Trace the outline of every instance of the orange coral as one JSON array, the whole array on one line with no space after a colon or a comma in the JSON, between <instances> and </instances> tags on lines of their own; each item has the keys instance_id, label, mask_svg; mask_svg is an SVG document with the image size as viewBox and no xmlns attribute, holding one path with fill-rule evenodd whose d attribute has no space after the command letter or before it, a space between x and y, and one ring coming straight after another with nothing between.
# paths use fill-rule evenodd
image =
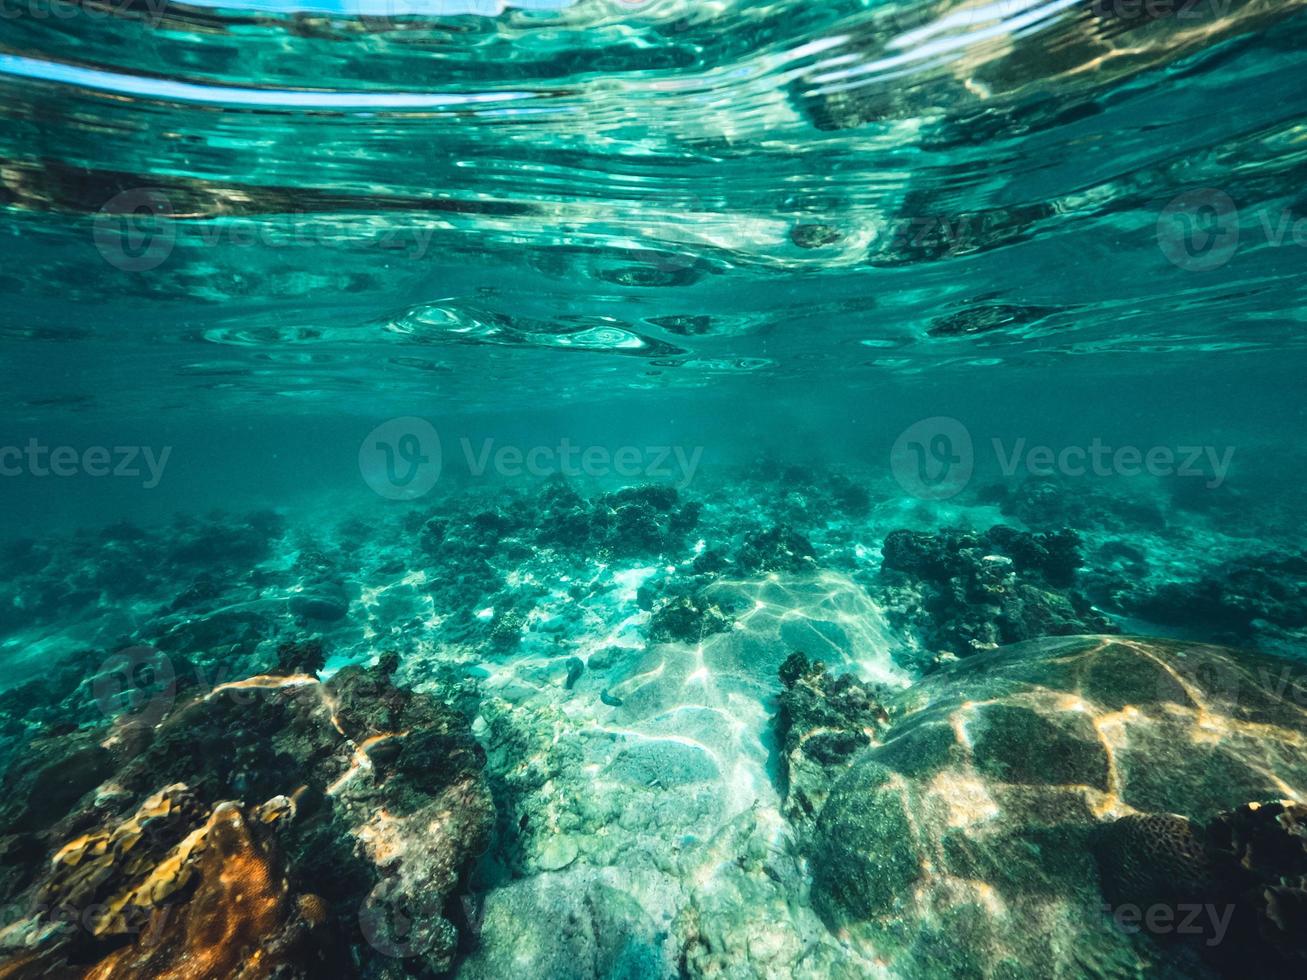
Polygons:
<instances>
[{"instance_id":1,"label":"orange coral","mask_svg":"<svg viewBox=\"0 0 1307 980\"><path fill-rule=\"evenodd\" d=\"M315 928L325 923L330 912L326 903L320 896L313 894L304 894L297 897L296 902L301 918L311 927Z\"/></svg>"},{"instance_id":2,"label":"orange coral","mask_svg":"<svg viewBox=\"0 0 1307 980\"><path fill-rule=\"evenodd\" d=\"M87 980L118 980L135 977L174 980L205 980L216 977L255 978L269 976L282 961L271 949L287 918L287 882L273 866L266 849L255 840L239 806L225 802L216 807L202 830L194 871L199 883L189 901L172 909L156 909L157 922L137 946L121 949L100 962L86 974Z\"/></svg>"}]
</instances>

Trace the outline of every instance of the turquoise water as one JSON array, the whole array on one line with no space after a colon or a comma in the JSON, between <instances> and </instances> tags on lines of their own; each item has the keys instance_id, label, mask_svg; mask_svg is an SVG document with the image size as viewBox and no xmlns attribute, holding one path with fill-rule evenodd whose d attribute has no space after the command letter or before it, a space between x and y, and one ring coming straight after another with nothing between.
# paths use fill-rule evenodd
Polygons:
<instances>
[{"instance_id":1,"label":"turquoise water","mask_svg":"<svg viewBox=\"0 0 1307 980\"><path fill-rule=\"evenodd\" d=\"M0 746L0 977L953 977L1302 976L1307 700L1303 290L1307 238L1306 19L1297 0L1041 0L767 3L750 0L346 0L203 3L20 0L0 10L0 276L5 411L0 417Z\"/></svg>"}]
</instances>

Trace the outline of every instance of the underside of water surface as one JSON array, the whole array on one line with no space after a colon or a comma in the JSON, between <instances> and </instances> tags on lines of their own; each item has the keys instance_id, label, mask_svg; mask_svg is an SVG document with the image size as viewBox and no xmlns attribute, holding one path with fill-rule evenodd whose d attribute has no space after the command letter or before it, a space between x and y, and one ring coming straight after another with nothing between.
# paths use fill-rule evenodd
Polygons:
<instances>
[{"instance_id":1,"label":"underside of water surface","mask_svg":"<svg viewBox=\"0 0 1307 980\"><path fill-rule=\"evenodd\" d=\"M1307 12L1298 0L4 0L0 29L0 978L569 979L1302 977L1307 974L1307 275Z\"/></svg>"}]
</instances>

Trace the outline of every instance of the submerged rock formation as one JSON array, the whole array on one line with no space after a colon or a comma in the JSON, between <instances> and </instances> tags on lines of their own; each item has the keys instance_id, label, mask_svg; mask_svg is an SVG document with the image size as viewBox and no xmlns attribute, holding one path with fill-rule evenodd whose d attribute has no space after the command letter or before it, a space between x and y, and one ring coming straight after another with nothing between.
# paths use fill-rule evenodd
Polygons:
<instances>
[{"instance_id":1,"label":"submerged rock formation","mask_svg":"<svg viewBox=\"0 0 1307 980\"><path fill-rule=\"evenodd\" d=\"M1173 947L1116 927L1111 901L1158 899L1158 881L1173 889L1172 899L1203 894L1208 873L1196 856L1224 848L1224 861L1249 866L1247 840L1271 863L1251 866L1253 918L1288 932L1298 920L1303 865L1296 809L1234 809L1251 800L1301 799L1307 783L1307 689L1284 661L1217 648L1132 638L1076 637L1028 642L965 659L892 696L887 706L894 721L881 743L865 748L841 771L802 843L814 872L813 903L828 925L856 948L874 951L907 975L1126 975L1142 969L1203 971L1184 946ZM1103 833L1120 842L1115 853L1143 855L1119 861L1106 877L1134 888L1099 891ZM1292 858L1249 827L1273 814ZM1209 827L1205 853L1186 822L1233 810ZM1155 876L1122 877L1119 871L1142 861L1154 861ZM1287 884L1264 867L1293 877Z\"/></svg>"},{"instance_id":2,"label":"submerged rock formation","mask_svg":"<svg viewBox=\"0 0 1307 980\"><path fill-rule=\"evenodd\" d=\"M834 778L889 725L889 717L882 702L888 698L888 690L859 682L853 674L831 674L822 661L811 661L801 652L795 652L782 664L778 674L783 685L775 727L783 755L787 816L799 823L812 819L824 801Z\"/></svg>"},{"instance_id":3,"label":"submerged rock formation","mask_svg":"<svg viewBox=\"0 0 1307 980\"><path fill-rule=\"evenodd\" d=\"M0 840L21 837L24 871L10 890L25 915L0 932L0 976L158 977L171 975L277 977L371 974L369 964L387 958L436 971L449 968L460 939L449 913L465 872L487 842L494 811L482 772L485 758L462 717L432 697L397 688L387 678L394 658L384 658L379 669L344 668L325 684L308 674L258 676L224 685L180 705L154 727L132 720L116 722L89 741L83 732L62 736L68 747L60 756L47 745L33 748L40 758L56 759L57 772L86 772L74 762L90 752L95 778L72 780L54 808L44 791L46 778L28 778L22 758L11 770ZM290 662L316 661L321 652L308 643L284 653Z\"/></svg>"},{"instance_id":4,"label":"submerged rock formation","mask_svg":"<svg viewBox=\"0 0 1307 980\"><path fill-rule=\"evenodd\" d=\"M998 524L982 534L960 529L945 529L935 533L895 530L884 539L880 590L887 607L895 611L897 621L922 635L928 653L965 657L980 651L1039 637L1113 632L1115 628L1076 587L1077 570L1082 563L1079 536L1069 530L1033 533Z\"/></svg>"}]
</instances>

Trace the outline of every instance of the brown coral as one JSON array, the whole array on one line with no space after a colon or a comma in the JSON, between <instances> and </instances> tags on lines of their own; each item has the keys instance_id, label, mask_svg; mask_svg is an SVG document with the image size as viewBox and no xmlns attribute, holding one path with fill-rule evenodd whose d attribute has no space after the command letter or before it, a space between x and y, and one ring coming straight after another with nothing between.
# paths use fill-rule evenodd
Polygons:
<instances>
[{"instance_id":1,"label":"brown coral","mask_svg":"<svg viewBox=\"0 0 1307 980\"><path fill-rule=\"evenodd\" d=\"M369 937L326 927L344 913L352 920L382 876L395 903L421 896L432 905L420 954L431 969L446 969L458 947L457 929L441 915L471 857L483 846L493 819L493 806L481 771L485 758L462 717L431 697L398 689L381 673L346 667L328 684L306 675L254 677L226 684L175 709L136 752L127 752L93 797L80 792L78 806L52 824L42 844L54 852L40 870L34 865L24 893L34 912L0 932L0 977L235 977L353 975L362 960L403 954L360 941ZM134 799L136 810L118 809Z\"/></svg>"},{"instance_id":2,"label":"brown coral","mask_svg":"<svg viewBox=\"0 0 1307 980\"><path fill-rule=\"evenodd\" d=\"M1130 814L1106 826L1099 835L1096 850L1105 896L1111 905L1134 904L1145 907L1158 903L1175 904L1191 900L1211 890L1211 869L1200 827L1179 814Z\"/></svg>"},{"instance_id":3,"label":"brown coral","mask_svg":"<svg viewBox=\"0 0 1307 980\"><path fill-rule=\"evenodd\" d=\"M79 920L83 929L63 930L60 942L47 944L38 956L11 961L0 976L32 976L51 971L95 980L139 977L191 980L214 977L260 978L307 961L313 953L306 944L307 926L326 920L325 905L313 895L291 902L287 879L273 846L269 828L292 809L279 798L247 812L237 803L222 802L196 822L194 797L184 785L171 785L145 801L135 814L112 829L82 836L62 846L53 859L51 875L38 894L46 918L57 924ZM135 940L100 957L96 939ZM80 959L98 960L84 972L70 965ZM41 930L41 922L19 923L29 933ZM92 916L78 914L89 907L99 910Z\"/></svg>"},{"instance_id":4,"label":"brown coral","mask_svg":"<svg viewBox=\"0 0 1307 980\"><path fill-rule=\"evenodd\" d=\"M315 928L325 923L329 917L329 909L326 903L320 896L313 894L304 894L297 897L296 904L301 918L308 926Z\"/></svg>"},{"instance_id":5,"label":"brown coral","mask_svg":"<svg viewBox=\"0 0 1307 980\"><path fill-rule=\"evenodd\" d=\"M109 955L86 974L87 980L139 977L197 980L214 977L266 978L285 963L289 944L282 935L288 917L287 884L284 875L274 865L267 843L257 841L239 805L224 803L215 808L190 849L198 852L193 868L198 884L189 901L172 908L161 906L155 909L156 925L138 944Z\"/></svg>"},{"instance_id":6,"label":"brown coral","mask_svg":"<svg viewBox=\"0 0 1307 980\"><path fill-rule=\"evenodd\" d=\"M67 916L94 905L105 910L83 925L95 937L133 932L152 910L186 885L191 875L190 855L197 841L197 827L204 814L185 784L172 784L145 800L134 815L111 829L91 833L67 842L53 857L50 876L36 894L39 906Z\"/></svg>"},{"instance_id":7,"label":"brown coral","mask_svg":"<svg viewBox=\"0 0 1307 980\"><path fill-rule=\"evenodd\" d=\"M1218 815L1204 826L1174 814L1138 814L1121 818L1103 830L1097 848L1104 895L1114 905L1131 903L1144 908L1158 903L1179 910L1187 906L1216 910L1229 924L1228 932L1196 931L1203 954L1226 975L1303 975L1307 970L1307 806L1289 801L1264 803L1252 802Z\"/></svg>"}]
</instances>

